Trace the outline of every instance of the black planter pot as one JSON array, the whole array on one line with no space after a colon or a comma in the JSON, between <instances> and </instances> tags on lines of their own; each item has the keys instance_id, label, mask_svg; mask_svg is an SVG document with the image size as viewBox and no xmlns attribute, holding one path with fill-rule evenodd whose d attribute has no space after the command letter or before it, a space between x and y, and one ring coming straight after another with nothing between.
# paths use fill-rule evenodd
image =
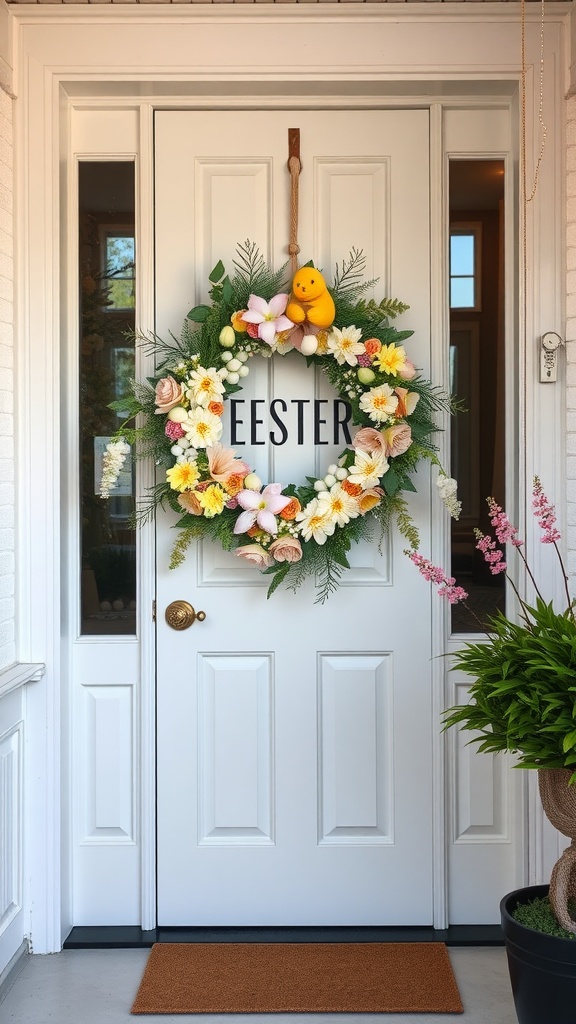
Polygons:
<instances>
[{"instance_id":1,"label":"black planter pot","mask_svg":"<svg viewBox=\"0 0 576 1024\"><path fill-rule=\"evenodd\" d=\"M517 1017L519 1024L576 1024L576 940L553 937L526 927L511 916L517 906L548 894L548 886L532 886L514 891L503 898L500 905L501 921L505 939L510 977Z\"/></svg>"}]
</instances>

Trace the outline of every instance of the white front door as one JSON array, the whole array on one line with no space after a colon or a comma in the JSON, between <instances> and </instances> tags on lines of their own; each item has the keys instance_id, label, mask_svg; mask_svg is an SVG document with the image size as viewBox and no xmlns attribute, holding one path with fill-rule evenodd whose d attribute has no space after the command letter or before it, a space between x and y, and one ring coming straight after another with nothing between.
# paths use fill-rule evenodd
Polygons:
<instances>
[{"instance_id":1,"label":"white front door","mask_svg":"<svg viewBox=\"0 0 576 1024\"><path fill-rule=\"evenodd\" d=\"M432 767L430 592L403 554L403 537L359 545L338 591L323 605L315 604L312 584L293 593L280 589L267 601L267 578L209 543L199 544L176 571L167 568L175 535L172 516L160 514L158 522L158 902L160 925L326 925L429 924L432 920ZM312 259L329 277L354 246L366 254L366 278L379 277L375 297L397 296L412 306L401 322L416 333L407 345L410 359L429 373L429 174L428 111L274 111L161 111L155 117L156 333L177 333L190 306L207 299L208 275L220 258L231 273L236 244L250 238L277 268L286 262L289 222L288 128L301 128L301 157L299 237L302 263ZM297 483L321 471L346 444L315 446L312 430L299 439L295 422L287 422L288 440L279 448L269 444L265 410L271 397L315 399L332 393L298 358L253 361L243 394L245 435L237 428L237 449L265 480ZM175 632L164 621L165 608L175 599L186 599L207 616L187 631ZM425 550L429 549L429 483L424 470L410 504ZM251 400L264 398L260 443L251 449Z\"/></svg>"}]
</instances>

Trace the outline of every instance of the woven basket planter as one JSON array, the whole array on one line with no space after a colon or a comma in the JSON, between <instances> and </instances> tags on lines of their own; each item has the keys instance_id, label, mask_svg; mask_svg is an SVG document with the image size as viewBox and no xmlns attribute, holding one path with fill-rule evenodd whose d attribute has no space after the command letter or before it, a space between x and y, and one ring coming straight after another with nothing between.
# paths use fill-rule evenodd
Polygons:
<instances>
[{"instance_id":1,"label":"woven basket planter","mask_svg":"<svg viewBox=\"0 0 576 1024\"><path fill-rule=\"evenodd\" d=\"M567 769L540 769L538 773L539 791L543 807L547 817L555 828L571 839L571 845L565 850L553 869L550 881L549 897L551 905L559 922L566 930L576 933L576 922L571 916L568 909L568 899L576 899L576 784L568 785L573 771Z\"/></svg>"}]
</instances>

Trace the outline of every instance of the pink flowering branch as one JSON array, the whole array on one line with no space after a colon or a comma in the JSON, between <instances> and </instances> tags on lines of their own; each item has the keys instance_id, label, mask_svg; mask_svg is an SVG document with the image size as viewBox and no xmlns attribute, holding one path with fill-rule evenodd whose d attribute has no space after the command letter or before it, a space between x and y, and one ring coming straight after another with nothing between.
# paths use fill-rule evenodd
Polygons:
<instances>
[{"instance_id":1,"label":"pink flowering branch","mask_svg":"<svg viewBox=\"0 0 576 1024\"><path fill-rule=\"evenodd\" d=\"M441 568L433 565L433 563L416 551L406 549L405 553L417 567L421 575L427 580L438 586L438 594L448 600L450 604L455 604L463 602L468 598L468 593L461 587L456 585L456 581L454 577L447 576Z\"/></svg>"},{"instance_id":2,"label":"pink flowering branch","mask_svg":"<svg viewBox=\"0 0 576 1024\"><path fill-rule=\"evenodd\" d=\"M556 526L555 507L549 501L544 493L539 477L535 476L533 480L532 503L534 514L543 533L541 543L553 544L560 564L568 606L572 618L574 621L573 603L569 588L569 581L559 547L558 542L562 537Z\"/></svg>"}]
</instances>

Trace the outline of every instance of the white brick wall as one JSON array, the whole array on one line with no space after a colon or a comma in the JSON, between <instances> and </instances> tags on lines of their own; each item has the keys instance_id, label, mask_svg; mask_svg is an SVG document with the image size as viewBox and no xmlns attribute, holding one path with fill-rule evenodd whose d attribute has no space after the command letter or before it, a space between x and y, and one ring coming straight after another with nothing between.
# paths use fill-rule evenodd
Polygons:
<instances>
[{"instance_id":1,"label":"white brick wall","mask_svg":"<svg viewBox=\"0 0 576 1024\"><path fill-rule=\"evenodd\" d=\"M16 659L14 614L15 573L14 568L14 519L15 497L14 489L13 346L13 199L12 98L0 85L0 670L12 664Z\"/></svg>"},{"instance_id":2,"label":"white brick wall","mask_svg":"<svg viewBox=\"0 0 576 1024\"><path fill-rule=\"evenodd\" d=\"M566 135L567 142L566 163L566 249L567 283L566 309L567 411L566 429L567 433L566 447L568 455L566 464L567 480L567 542L570 568L574 569L576 546L576 460L572 457L576 451L576 94L567 100L566 114L567 118Z\"/></svg>"}]
</instances>

